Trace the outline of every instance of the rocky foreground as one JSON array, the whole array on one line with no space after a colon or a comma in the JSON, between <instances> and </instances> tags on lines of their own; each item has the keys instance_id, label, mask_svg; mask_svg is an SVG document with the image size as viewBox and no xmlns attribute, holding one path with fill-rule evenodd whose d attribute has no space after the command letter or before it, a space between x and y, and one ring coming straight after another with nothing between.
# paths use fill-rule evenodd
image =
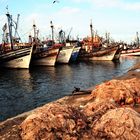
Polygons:
<instances>
[{"instance_id":1,"label":"rocky foreground","mask_svg":"<svg viewBox=\"0 0 140 140\"><path fill-rule=\"evenodd\" d=\"M82 92L69 96L63 98L54 102L49 103L30 112L25 113L14 118L12 118L0 123L0 139L3 140L99 140L103 139L119 140L136 140L140 139L140 65L137 65L126 74L125 75L109 81L107 81L99 85L95 86L93 90L89 94L85 94Z\"/></svg>"}]
</instances>

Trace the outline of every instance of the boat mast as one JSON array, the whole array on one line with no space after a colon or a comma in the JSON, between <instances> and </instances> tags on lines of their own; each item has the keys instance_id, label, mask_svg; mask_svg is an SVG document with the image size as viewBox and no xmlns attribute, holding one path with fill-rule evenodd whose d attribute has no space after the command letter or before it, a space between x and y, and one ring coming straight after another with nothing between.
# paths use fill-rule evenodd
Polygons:
<instances>
[{"instance_id":1,"label":"boat mast","mask_svg":"<svg viewBox=\"0 0 140 140\"><path fill-rule=\"evenodd\" d=\"M52 21L50 21L51 27L50 25L52 32L52 39L54 42L54 27Z\"/></svg>"},{"instance_id":2,"label":"boat mast","mask_svg":"<svg viewBox=\"0 0 140 140\"><path fill-rule=\"evenodd\" d=\"M15 31L15 36L14 34L15 38L18 33L17 32L18 27L19 19L20 14L18 14L17 17L17 22L14 24L16 24Z\"/></svg>"},{"instance_id":3,"label":"boat mast","mask_svg":"<svg viewBox=\"0 0 140 140\"><path fill-rule=\"evenodd\" d=\"M65 32L61 29L59 32L59 43L64 43L65 41Z\"/></svg>"},{"instance_id":4,"label":"boat mast","mask_svg":"<svg viewBox=\"0 0 140 140\"><path fill-rule=\"evenodd\" d=\"M109 42L110 38L110 33L106 32L105 34L107 46L108 46L110 41Z\"/></svg>"},{"instance_id":5,"label":"boat mast","mask_svg":"<svg viewBox=\"0 0 140 140\"><path fill-rule=\"evenodd\" d=\"M136 39L137 47L139 47L139 36L137 31L136 33Z\"/></svg>"},{"instance_id":6,"label":"boat mast","mask_svg":"<svg viewBox=\"0 0 140 140\"><path fill-rule=\"evenodd\" d=\"M5 23L2 29L3 30L3 34L2 41L4 43L8 43L8 38L7 27L7 23Z\"/></svg>"},{"instance_id":7,"label":"boat mast","mask_svg":"<svg viewBox=\"0 0 140 140\"><path fill-rule=\"evenodd\" d=\"M91 38L92 48L93 46L94 40L93 42L94 35L93 31L92 20L91 21L90 26L91 34Z\"/></svg>"},{"instance_id":8,"label":"boat mast","mask_svg":"<svg viewBox=\"0 0 140 140\"><path fill-rule=\"evenodd\" d=\"M37 25L33 24L34 36L34 40L36 40L36 26Z\"/></svg>"},{"instance_id":9,"label":"boat mast","mask_svg":"<svg viewBox=\"0 0 140 140\"><path fill-rule=\"evenodd\" d=\"M13 49L13 45L12 32L12 25L13 27L12 22L12 15L10 15L8 11L8 6L7 9L7 14L6 14L8 21L9 35L11 47L12 51Z\"/></svg>"},{"instance_id":10,"label":"boat mast","mask_svg":"<svg viewBox=\"0 0 140 140\"><path fill-rule=\"evenodd\" d=\"M72 26L67 37L68 42L70 39L70 34L72 30Z\"/></svg>"},{"instance_id":11,"label":"boat mast","mask_svg":"<svg viewBox=\"0 0 140 140\"><path fill-rule=\"evenodd\" d=\"M39 29L38 31L35 24L33 24L33 28L34 32L33 42L38 43L39 41L38 37L39 31Z\"/></svg>"}]
</instances>

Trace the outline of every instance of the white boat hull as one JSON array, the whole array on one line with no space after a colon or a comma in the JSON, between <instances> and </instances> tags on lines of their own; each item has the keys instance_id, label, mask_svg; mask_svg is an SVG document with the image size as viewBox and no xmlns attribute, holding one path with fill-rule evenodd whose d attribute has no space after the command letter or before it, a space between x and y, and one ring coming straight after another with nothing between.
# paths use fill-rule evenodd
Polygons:
<instances>
[{"instance_id":1,"label":"white boat hull","mask_svg":"<svg viewBox=\"0 0 140 140\"><path fill-rule=\"evenodd\" d=\"M32 47L28 47L30 48L25 48L17 50L12 51L6 54L3 54L1 59L0 57L0 62L2 59L1 67L14 68L27 68L27 69L29 68L32 54Z\"/></svg>"},{"instance_id":2,"label":"white boat hull","mask_svg":"<svg viewBox=\"0 0 140 140\"><path fill-rule=\"evenodd\" d=\"M30 62L30 57L31 59L30 55L22 57L12 60L11 60L3 64L3 67L14 68L29 68Z\"/></svg>"},{"instance_id":3,"label":"white boat hull","mask_svg":"<svg viewBox=\"0 0 140 140\"><path fill-rule=\"evenodd\" d=\"M69 63L70 58L73 50L75 48L72 46L66 46L62 48L62 51L61 49L58 55L57 60L56 62L59 63Z\"/></svg>"}]
</instances>

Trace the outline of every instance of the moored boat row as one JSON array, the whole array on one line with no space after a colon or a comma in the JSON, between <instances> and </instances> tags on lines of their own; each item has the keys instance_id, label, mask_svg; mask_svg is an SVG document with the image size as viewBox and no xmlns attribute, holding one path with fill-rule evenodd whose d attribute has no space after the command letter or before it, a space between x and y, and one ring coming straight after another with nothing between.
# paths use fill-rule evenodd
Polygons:
<instances>
[{"instance_id":1,"label":"moored boat row","mask_svg":"<svg viewBox=\"0 0 140 140\"><path fill-rule=\"evenodd\" d=\"M121 51L122 49L121 54L121 56L140 56L140 45L138 32L136 32L136 37L134 38L136 38L134 42L129 45L125 43L121 43L121 46L120 44L121 47Z\"/></svg>"},{"instance_id":2,"label":"moored boat row","mask_svg":"<svg viewBox=\"0 0 140 140\"><path fill-rule=\"evenodd\" d=\"M13 37L13 28L14 23L11 15L10 15L8 11L6 15L7 16L8 22L7 24L6 22L3 28L3 41L1 45L0 43L0 67L19 68L28 68L32 65L39 65L54 66L56 62L59 63L67 63L69 62L75 46L72 44L66 42L60 43L55 43L54 40L40 41L36 35L36 27L37 26L33 25L34 29L34 37L29 36L29 41L28 43L24 43L20 42L21 40L21 38L16 36L16 34ZM14 32L17 33L17 27Z\"/></svg>"},{"instance_id":3,"label":"moored boat row","mask_svg":"<svg viewBox=\"0 0 140 140\"><path fill-rule=\"evenodd\" d=\"M108 37L104 41L104 39L100 37L96 34L93 35L92 22L90 25L91 33L91 37L84 38L80 42L77 38L77 40L73 40L65 37L65 34L63 30L60 30L59 35L59 41L55 41L54 39L52 22L51 21L52 35L52 39L48 40L43 40L43 41L39 39L35 24L33 25L34 33L33 38L30 34L29 37L29 42L24 42L26 43L21 42L21 38L16 36L17 35L17 28L15 28L15 34L13 37L13 29L14 25L13 20L11 15L10 15L8 11L6 15L9 22L4 25L3 30L3 40L1 45L0 43L0 67L19 68L28 68L35 65L42 66L55 66L57 62L58 64L62 63L65 64L79 60L79 61L84 60L90 61L101 60L110 61L115 60L120 58L120 56L127 55L140 55L140 49L138 45L136 49L136 47L132 49L125 48L125 49L119 44L121 43L110 42Z\"/></svg>"}]
</instances>

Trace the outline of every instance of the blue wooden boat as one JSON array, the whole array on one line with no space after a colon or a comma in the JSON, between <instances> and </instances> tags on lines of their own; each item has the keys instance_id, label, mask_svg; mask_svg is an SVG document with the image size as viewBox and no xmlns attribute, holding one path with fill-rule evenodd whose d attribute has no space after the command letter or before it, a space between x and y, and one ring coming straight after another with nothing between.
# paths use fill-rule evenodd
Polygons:
<instances>
[{"instance_id":1,"label":"blue wooden boat","mask_svg":"<svg viewBox=\"0 0 140 140\"><path fill-rule=\"evenodd\" d=\"M77 60L80 50L82 46L82 43L78 41L75 43L73 43L74 48L72 54L71 55L70 62L75 62Z\"/></svg>"}]
</instances>

